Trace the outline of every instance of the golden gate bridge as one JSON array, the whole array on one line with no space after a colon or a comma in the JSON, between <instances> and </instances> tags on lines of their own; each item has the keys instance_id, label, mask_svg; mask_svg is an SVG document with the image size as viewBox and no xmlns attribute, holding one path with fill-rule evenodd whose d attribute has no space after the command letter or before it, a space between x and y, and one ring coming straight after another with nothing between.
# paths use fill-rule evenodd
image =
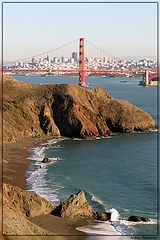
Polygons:
<instances>
[{"instance_id":1,"label":"golden gate bridge","mask_svg":"<svg viewBox=\"0 0 160 240\"><path fill-rule=\"evenodd\" d=\"M107 69L103 61L100 61L101 64L97 67L93 64L87 64L85 59L90 59L90 63L94 59L100 59L105 58L109 58L109 62L115 62L120 60L120 59L107 52L93 43L88 40L89 39L80 38L56 48L51 50L40 53L36 55L25 58L20 59L3 64L3 69L1 70L5 73L46 73L79 73L79 86L86 86L85 81L85 77L86 73L95 74L123 74L138 75L142 75L145 80L147 86L151 80L156 78L158 82L158 72L153 72L146 70L136 70L138 69L125 70ZM72 66L66 64L65 61L67 55L69 56L70 52L74 52L74 60L76 60ZM51 64L51 57L54 56L55 62L58 55L63 55L61 62L62 64L57 66L55 63L55 65ZM48 64L44 62L40 65L42 56L47 56L47 60ZM31 63L36 63L39 57L39 63L37 68L36 65ZM79 60L77 54L78 50L79 52ZM89 46L86 48L85 43ZM79 49L78 48L78 42L79 44Z\"/></svg>"}]
</instances>

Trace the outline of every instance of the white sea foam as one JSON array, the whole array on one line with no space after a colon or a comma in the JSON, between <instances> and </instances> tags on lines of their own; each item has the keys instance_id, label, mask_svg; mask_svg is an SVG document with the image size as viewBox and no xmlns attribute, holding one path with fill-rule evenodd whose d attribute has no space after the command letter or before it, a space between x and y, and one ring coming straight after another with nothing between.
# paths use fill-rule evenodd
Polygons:
<instances>
[{"instance_id":1,"label":"white sea foam","mask_svg":"<svg viewBox=\"0 0 160 240\"><path fill-rule=\"evenodd\" d=\"M62 185L58 183L54 183L56 190L54 188L54 190L48 187L48 181L45 180L45 175L47 174L47 170L49 166L55 164L61 160L61 158L49 158L53 161L50 163L46 164L42 163L42 161L45 156L44 152L46 148L46 143L43 143L38 146L34 148L29 148L28 150L30 153L31 155L26 159L29 159L33 161L32 165L28 168L25 174L27 183L28 191L31 192L35 192L41 196L45 198L49 201L55 203L55 202L59 202L58 196L57 192L58 194L59 189L62 189L63 187ZM55 145L59 140L56 139L47 141L47 143Z\"/></svg>"},{"instance_id":2,"label":"white sea foam","mask_svg":"<svg viewBox=\"0 0 160 240\"><path fill-rule=\"evenodd\" d=\"M115 209L113 208L108 211L111 213L111 221L117 221L119 217L119 212Z\"/></svg>"},{"instance_id":3,"label":"white sea foam","mask_svg":"<svg viewBox=\"0 0 160 240\"><path fill-rule=\"evenodd\" d=\"M111 213L111 220L106 222L101 222L97 223L97 225L90 226L88 227L87 225L87 229L83 228L81 228L81 232L82 231L84 230L86 233L91 234L108 235L130 235L130 232L127 226L127 225L120 220L119 219L120 216L118 211L114 208L113 208L108 211L106 207L104 202L102 200L95 196L91 193L88 194L91 196L91 201L98 203L103 206L103 207L106 211ZM106 224L103 224L104 223ZM111 233L112 231L112 234Z\"/></svg>"},{"instance_id":4,"label":"white sea foam","mask_svg":"<svg viewBox=\"0 0 160 240\"><path fill-rule=\"evenodd\" d=\"M79 138L75 138L72 140L79 141L84 140Z\"/></svg>"},{"instance_id":5,"label":"white sea foam","mask_svg":"<svg viewBox=\"0 0 160 240\"><path fill-rule=\"evenodd\" d=\"M153 224L157 224L157 220L153 219L149 219L151 220L147 222L140 221L142 222L134 222L126 220L121 220L121 223L127 225L125 226L138 225L146 225Z\"/></svg>"},{"instance_id":6,"label":"white sea foam","mask_svg":"<svg viewBox=\"0 0 160 240\"><path fill-rule=\"evenodd\" d=\"M151 130L151 132L158 132L160 130L158 129L153 129L155 130Z\"/></svg>"},{"instance_id":7,"label":"white sea foam","mask_svg":"<svg viewBox=\"0 0 160 240\"><path fill-rule=\"evenodd\" d=\"M96 197L92 194L91 193L89 194L93 197L91 197L91 201L93 201L97 203L98 203L104 207L104 209L106 209L107 210L103 201L97 197Z\"/></svg>"},{"instance_id":8,"label":"white sea foam","mask_svg":"<svg viewBox=\"0 0 160 240\"><path fill-rule=\"evenodd\" d=\"M99 220L99 222L91 224L92 225L88 225L83 227L77 227L76 229L80 231L85 232L89 234L105 235L118 235L117 231L114 228L109 222L100 222Z\"/></svg>"},{"instance_id":9,"label":"white sea foam","mask_svg":"<svg viewBox=\"0 0 160 240\"><path fill-rule=\"evenodd\" d=\"M124 207L123 211L129 213L131 211L129 209L125 209Z\"/></svg>"},{"instance_id":10,"label":"white sea foam","mask_svg":"<svg viewBox=\"0 0 160 240\"><path fill-rule=\"evenodd\" d=\"M124 220L118 220L116 221L112 221L111 223L115 230L121 235L127 235L127 236L131 235L130 231L129 230L127 225L126 225Z\"/></svg>"},{"instance_id":11,"label":"white sea foam","mask_svg":"<svg viewBox=\"0 0 160 240\"><path fill-rule=\"evenodd\" d=\"M85 226L76 228L78 230L86 233L90 235L99 235L99 238L98 236L92 237L94 238L89 237L86 239L91 240L99 240L97 239L103 240L112 239L123 240L127 240L132 238L130 237L132 237L128 227L126 226L129 226L139 224L156 224L156 221L153 219L152 218L150 222L132 222L125 220L119 220L111 222L97 222L90 225ZM112 212L115 213L115 211ZM106 239L105 237L106 235Z\"/></svg>"},{"instance_id":12,"label":"white sea foam","mask_svg":"<svg viewBox=\"0 0 160 240\"><path fill-rule=\"evenodd\" d=\"M101 221L85 226L76 228L78 230L87 233L88 235L92 235L92 237L89 236L87 239L88 240L108 240L106 239L110 240L113 239L117 240L121 240L125 239L126 240L130 239L130 237L126 236L125 237L121 235L121 233L117 231L113 225L109 222L99 222ZM93 236L94 235L96 236Z\"/></svg>"}]
</instances>

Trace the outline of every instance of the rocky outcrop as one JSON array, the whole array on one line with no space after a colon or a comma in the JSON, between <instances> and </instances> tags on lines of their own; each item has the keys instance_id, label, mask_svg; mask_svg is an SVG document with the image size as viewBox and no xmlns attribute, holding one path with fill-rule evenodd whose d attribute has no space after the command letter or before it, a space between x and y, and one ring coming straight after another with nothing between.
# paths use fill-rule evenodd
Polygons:
<instances>
[{"instance_id":1,"label":"rocky outcrop","mask_svg":"<svg viewBox=\"0 0 160 240\"><path fill-rule=\"evenodd\" d=\"M74 194L70 196L68 200L61 202L60 205L55 208L52 212L53 215L59 216L65 218L71 218L76 217L92 219L105 221L110 219L110 213L98 212L90 206L85 197L85 193L81 190L76 194Z\"/></svg>"},{"instance_id":2,"label":"rocky outcrop","mask_svg":"<svg viewBox=\"0 0 160 240\"><path fill-rule=\"evenodd\" d=\"M11 202L15 208L19 210L24 216L30 217L34 217L39 215L48 214L53 211L54 208L55 210L55 206L53 205L45 199L36 194L37 193L32 194L21 189L17 187L7 184L3 184L3 199L5 199L5 201Z\"/></svg>"},{"instance_id":3,"label":"rocky outcrop","mask_svg":"<svg viewBox=\"0 0 160 240\"><path fill-rule=\"evenodd\" d=\"M3 225L2 231L3 237L0 230L0 238L5 240L10 239L19 239L19 236L14 236L19 234L21 240L31 239L38 240L44 237L37 237L43 235L46 240L52 239L51 238L46 235L52 236L56 234L55 232L56 230L55 228L51 231L44 229L36 224L32 223L28 217L28 213L30 212L29 216L37 216L43 214L42 217L54 209L53 205L43 198L42 198L36 194L30 194L24 190L19 189L21 188L15 187L4 183L3 188L3 220L1 226ZM65 238L53 236L54 240L64 240ZM1 192L0 195L0 200L2 200L1 197ZM31 235L28 238L27 235Z\"/></svg>"},{"instance_id":4,"label":"rocky outcrop","mask_svg":"<svg viewBox=\"0 0 160 240\"><path fill-rule=\"evenodd\" d=\"M51 145L47 143L45 146L45 147L50 148L51 146Z\"/></svg>"},{"instance_id":5,"label":"rocky outcrop","mask_svg":"<svg viewBox=\"0 0 160 240\"><path fill-rule=\"evenodd\" d=\"M44 160L43 158L42 163L50 163L51 161L48 157L44 157Z\"/></svg>"},{"instance_id":6,"label":"rocky outcrop","mask_svg":"<svg viewBox=\"0 0 160 240\"><path fill-rule=\"evenodd\" d=\"M60 205L55 208L55 210L53 210L52 214L57 216L69 218L78 217L87 218L91 218L91 219L95 218L96 212L88 203L86 200L84 192L80 190L77 194L74 194L70 196L68 200L61 202Z\"/></svg>"},{"instance_id":7,"label":"rocky outcrop","mask_svg":"<svg viewBox=\"0 0 160 240\"><path fill-rule=\"evenodd\" d=\"M149 219L145 217L141 217L133 215L129 217L128 221L139 222L143 221L144 222L149 222L150 220Z\"/></svg>"},{"instance_id":8,"label":"rocky outcrop","mask_svg":"<svg viewBox=\"0 0 160 240\"><path fill-rule=\"evenodd\" d=\"M21 137L28 136L36 136L47 135L86 138L94 138L112 135L112 132L122 132L147 131L155 129L155 123L151 116L147 113L126 101L113 99L104 89L97 87L89 90L73 84L63 84L37 85L20 82L12 78L5 76L4 79L4 93L3 116L4 120L3 123L4 141L13 142Z\"/></svg>"},{"instance_id":9,"label":"rocky outcrop","mask_svg":"<svg viewBox=\"0 0 160 240\"><path fill-rule=\"evenodd\" d=\"M112 219L111 218L111 213L109 212L103 212L97 211L96 214L96 220L105 221Z\"/></svg>"}]
</instances>

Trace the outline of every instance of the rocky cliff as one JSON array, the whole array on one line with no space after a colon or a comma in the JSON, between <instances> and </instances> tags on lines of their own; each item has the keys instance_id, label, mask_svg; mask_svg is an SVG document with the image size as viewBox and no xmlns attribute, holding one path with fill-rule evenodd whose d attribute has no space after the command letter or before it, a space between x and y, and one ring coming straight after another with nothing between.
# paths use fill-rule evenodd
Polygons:
<instances>
[{"instance_id":1,"label":"rocky cliff","mask_svg":"<svg viewBox=\"0 0 160 240\"><path fill-rule=\"evenodd\" d=\"M55 208L53 205L43 198L36 194L31 194L17 187L12 186L8 184L3 184L3 234L10 235L52 235L54 234L50 232L43 229L29 221L27 217L32 216L36 216L45 214L49 213Z\"/></svg>"},{"instance_id":2,"label":"rocky cliff","mask_svg":"<svg viewBox=\"0 0 160 240\"><path fill-rule=\"evenodd\" d=\"M83 218L99 220L105 221L110 219L110 213L98 212L89 205L86 199L83 191L81 190L76 194L71 195L67 201L61 202L59 206L56 207L49 202L45 199L36 194L32 194L26 191L14 186L7 184L3 184L3 233L7 235L54 235L57 228L53 228L52 232L48 232L47 228L42 229L39 225L35 225L32 221L38 216L42 218L45 215L48 219L53 220L51 217L53 215L64 218L74 218L78 219Z\"/></svg>"},{"instance_id":3,"label":"rocky cliff","mask_svg":"<svg viewBox=\"0 0 160 240\"><path fill-rule=\"evenodd\" d=\"M7 184L3 184L3 196L6 201L12 202L12 203L15 207L18 210L25 216L30 217L34 217L39 215L48 214L54 210L55 208L55 206L53 205L45 199L41 197L37 194L36 193L32 194L17 187Z\"/></svg>"},{"instance_id":4,"label":"rocky cliff","mask_svg":"<svg viewBox=\"0 0 160 240\"><path fill-rule=\"evenodd\" d=\"M104 89L98 87L88 90L79 86L72 84L37 85L21 82L7 76L4 76L3 83L3 98L4 102L3 107L3 125L4 141L9 142L13 142L24 136L40 136L46 134L46 135L74 137L83 138L93 138L111 135L114 132L122 132L145 131L151 130L155 128L155 123L151 116L147 113L126 101L113 99Z\"/></svg>"}]
</instances>

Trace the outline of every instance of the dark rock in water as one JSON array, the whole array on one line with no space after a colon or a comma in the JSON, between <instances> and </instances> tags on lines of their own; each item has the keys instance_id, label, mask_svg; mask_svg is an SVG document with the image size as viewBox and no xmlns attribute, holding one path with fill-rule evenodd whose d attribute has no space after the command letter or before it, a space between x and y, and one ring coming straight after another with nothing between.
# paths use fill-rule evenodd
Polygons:
<instances>
[{"instance_id":1,"label":"dark rock in water","mask_svg":"<svg viewBox=\"0 0 160 240\"><path fill-rule=\"evenodd\" d=\"M136 216L133 215L129 217L128 221L139 222L143 221L144 222L149 222L150 220L148 218Z\"/></svg>"},{"instance_id":2,"label":"dark rock in water","mask_svg":"<svg viewBox=\"0 0 160 240\"><path fill-rule=\"evenodd\" d=\"M110 220L112 214L108 213L97 211L90 206L85 197L85 193L81 190L76 194L74 194L70 196L68 200L61 202L60 205L55 208L55 210L53 210L52 214L58 216L65 218L70 218L77 217L91 219L99 220L103 221Z\"/></svg>"},{"instance_id":3,"label":"dark rock in water","mask_svg":"<svg viewBox=\"0 0 160 240\"><path fill-rule=\"evenodd\" d=\"M133 215L129 217L128 221L140 222L141 220L141 218L137 216L136 216Z\"/></svg>"},{"instance_id":4,"label":"dark rock in water","mask_svg":"<svg viewBox=\"0 0 160 240\"><path fill-rule=\"evenodd\" d=\"M102 212L98 211L97 214L97 220L104 221L110 220L111 218L111 213Z\"/></svg>"},{"instance_id":5,"label":"dark rock in water","mask_svg":"<svg viewBox=\"0 0 160 240\"><path fill-rule=\"evenodd\" d=\"M141 220L145 222L149 222L151 220L147 219L149 218L141 217Z\"/></svg>"},{"instance_id":6,"label":"dark rock in water","mask_svg":"<svg viewBox=\"0 0 160 240\"><path fill-rule=\"evenodd\" d=\"M52 161L47 157L45 157L42 161L42 163L50 163Z\"/></svg>"},{"instance_id":7,"label":"dark rock in water","mask_svg":"<svg viewBox=\"0 0 160 240\"><path fill-rule=\"evenodd\" d=\"M51 145L47 143L47 144L44 146L48 148L52 146Z\"/></svg>"}]
</instances>

